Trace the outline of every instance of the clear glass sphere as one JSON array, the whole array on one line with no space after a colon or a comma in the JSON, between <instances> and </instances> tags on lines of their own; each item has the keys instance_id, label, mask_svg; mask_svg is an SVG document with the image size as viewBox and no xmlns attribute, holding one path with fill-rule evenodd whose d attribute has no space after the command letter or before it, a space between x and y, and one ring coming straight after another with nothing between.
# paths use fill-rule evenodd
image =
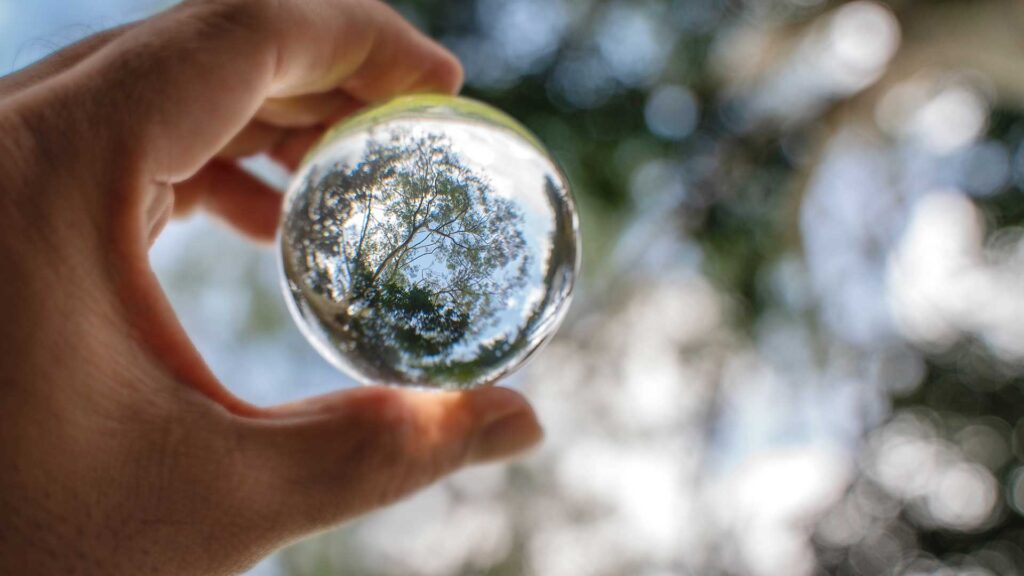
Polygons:
<instances>
[{"instance_id":1,"label":"clear glass sphere","mask_svg":"<svg viewBox=\"0 0 1024 576\"><path fill-rule=\"evenodd\" d=\"M492 382L520 366L556 329L568 307L578 264L577 216L567 180L537 139L515 120L490 106L464 98L436 96L403 97L339 123L307 156L286 196L280 242L286 301L302 332L326 359L361 382L463 390Z\"/></svg>"}]
</instances>

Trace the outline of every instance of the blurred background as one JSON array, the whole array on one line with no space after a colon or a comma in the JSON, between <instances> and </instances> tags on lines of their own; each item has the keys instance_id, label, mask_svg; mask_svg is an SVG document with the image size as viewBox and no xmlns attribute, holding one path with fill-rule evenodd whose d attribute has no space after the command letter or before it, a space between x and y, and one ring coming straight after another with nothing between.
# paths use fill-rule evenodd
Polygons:
<instances>
[{"instance_id":1,"label":"blurred background","mask_svg":"<svg viewBox=\"0 0 1024 576\"><path fill-rule=\"evenodd\" d=\"M252 570L259 576L380 575L594 576L891 574L988 576L1024 573L1024 5L1014 0L854 0L428 0L393 2L409 19L459 53L467 69L467 93L505 109L535 131L569 172L580 207L584 238L584 275L569 319L554 342L507 384L521 388L535 403L549 434L544 447L519 463L468 470L398 505L286 549ZM218 376L245 399L266 405L351 385L308 347L284 309L274 251L244 243L211 219L200 216L170 226L151 256L184 323ZM0 0L0 73L8 73L92 32L164 9L171 3L151 0Z\"/></svg>"}]
</instances>

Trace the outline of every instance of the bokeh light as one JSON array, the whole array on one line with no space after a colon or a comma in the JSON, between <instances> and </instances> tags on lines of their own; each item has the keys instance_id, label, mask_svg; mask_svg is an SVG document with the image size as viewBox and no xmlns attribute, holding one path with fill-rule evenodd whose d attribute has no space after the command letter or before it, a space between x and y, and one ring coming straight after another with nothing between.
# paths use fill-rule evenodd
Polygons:
<instances>
[{"instance_id":1,"label":"bokeh light","mask_svg":"<svg viewBox=\"0 0 1024 576\"><path fill-rule=\"evenodd\" d=\"M652 91L648 97L645 109L645 117L649 130L660 137L671 140L681 140L692 133L697 124L698 116L698 103L692 92L681 86L669 85L659 87Z\"/></svg>"}]
</instances>

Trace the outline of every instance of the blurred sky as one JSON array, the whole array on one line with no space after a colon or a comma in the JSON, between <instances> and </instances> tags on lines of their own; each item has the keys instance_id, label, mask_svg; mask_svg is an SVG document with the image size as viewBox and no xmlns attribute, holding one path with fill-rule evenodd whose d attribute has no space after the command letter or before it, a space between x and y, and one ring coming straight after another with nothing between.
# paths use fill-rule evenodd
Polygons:
<instances>
[{"instance_id":1,"label":"blurred sky","mask_svg":"<svg viewBox=\"0 0 1024 576\"><path fill-rule=\"evenodd\" d=\"M124 22L144 17L171 4L165 0L91 0L87 2L79 2L59 0L0 0L0 73L8 73L40 58L60 47L90 34Z\"/></svg>"}]
</instances>

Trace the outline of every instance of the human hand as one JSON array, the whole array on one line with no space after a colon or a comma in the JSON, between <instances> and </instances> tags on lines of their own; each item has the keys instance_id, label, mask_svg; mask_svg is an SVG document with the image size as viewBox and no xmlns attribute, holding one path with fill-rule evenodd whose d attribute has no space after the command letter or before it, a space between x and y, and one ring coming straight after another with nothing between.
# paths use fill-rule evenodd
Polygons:
<instances>
[{"instance_id":1,"label":"human hand","mask_svg":"<svg viewBox=\"0 0 1024 576\"><path fill-rule=\"evenodd\" d=\"M220 574L240 571L284 543L393 501L464 465L508 456L535 444L542 435L531 408L519 394L495 386L456 394L365 387L275 408L258 408L233 397L210 372L183 331L149 267L147 249L172 214L203 206L255 238L272 238L279 218L280 196L238 168L235 158L262 151L292 168L327 125L363 104L410 91L457 91L462 75L456 60L376 0L213 0L185 3L160 16L87 39L26 70L0 80L0 301L0 544L0 574Z\"/></svg>"}]
</instances>

